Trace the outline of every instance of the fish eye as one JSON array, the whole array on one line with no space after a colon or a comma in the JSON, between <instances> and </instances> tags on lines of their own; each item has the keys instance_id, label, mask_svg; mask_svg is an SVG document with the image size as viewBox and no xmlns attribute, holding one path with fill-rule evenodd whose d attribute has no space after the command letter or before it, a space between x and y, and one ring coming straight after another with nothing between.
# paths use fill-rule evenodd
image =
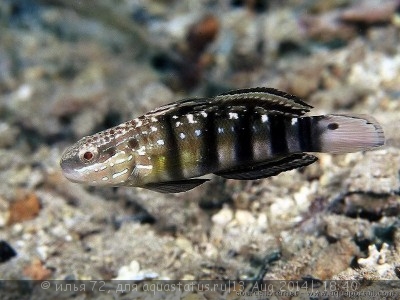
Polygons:
<instances>
[{"instance_id":1,"label":"fish eye","mask_svg":"<svg viewBox=\"0 0 400 300\"><path fill-rule=\"evenodd\" d=\"M87 163L93 162L98 156L98 152L96 148L92 147L88 148L82 149L81 150L79 153L79 157L82 162Z\"/></svg>"},{"instance_id":2,"label":"fish eye","mask_svg":"<svg viewBox=\"0 0 400 300\"><path fill-rule=\"evenodd\" d=\"M334 130L338 129L339 125L336 123L332 123L328 124L327 128L330 130Z\"/></svg>"},{"instance_id":3,"label":"fish eye","mask_svg":"<svg viewBox=\"0 0 400 300\"><path fill-rule=\"evenodd\" d=\"M94 156L92 152L88 151L84 153L83 156L84 159L90 161L93 157Z\"/></svg>"}]
</instances>

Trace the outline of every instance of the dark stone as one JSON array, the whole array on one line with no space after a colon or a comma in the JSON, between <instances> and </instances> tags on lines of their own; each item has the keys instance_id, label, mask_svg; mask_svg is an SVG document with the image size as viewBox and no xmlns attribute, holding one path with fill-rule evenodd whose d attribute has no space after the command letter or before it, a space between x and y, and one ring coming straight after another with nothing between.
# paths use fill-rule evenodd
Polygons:
<instances>
[{"instance_id":1,"label":"dark stone","mask_svg":"<svg viewBox=\"0 0 400 300\"><path fill-rule=\"evenodd\" d=\"M3 263L9 260L13 257L17 255L17 254L13 248L5 241L4 240L0 240L0 263Z\"/></svg>"}]
</instances>

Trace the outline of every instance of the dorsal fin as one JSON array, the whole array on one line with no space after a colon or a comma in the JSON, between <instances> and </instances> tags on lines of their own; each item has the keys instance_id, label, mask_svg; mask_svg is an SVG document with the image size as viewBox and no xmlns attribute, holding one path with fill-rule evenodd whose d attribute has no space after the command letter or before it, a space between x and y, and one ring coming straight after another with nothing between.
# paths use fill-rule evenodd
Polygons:
<instances>
[{"instance_id":1,"label":"dorsal fin","mask_svg":"<svg viewBox=\"0 0 400 300\"><path fill-rule=\"evenodd\" d=\"M215 97L216 100L225 103L229 103L229 105L242 105L247 104L261 107L266 109L293 115L299 116L309 111L312 107L295 96L273 88L261 87L254 88L251 88L235 90L227 92Z\"/></svg>"},{"instance_id":2,"label":"dorsal fin","mask_svg":"<svg viewBox=\"0 0 400 300\"><path fill-rule=\"evenodd\" d=\"M280 114L296 116L300 116L309 111L312 107L297 97L272 88L261 87L253 88L236 90L224 93L212 98L193 98L180 100L160 107L153 110L144 116L157 116L167 114L174 114L181 115L189 113L194 113L202 110L223 108L236 106L259 107L264 109L268 112L275 114Z\"/></svg>"}]
</instances>

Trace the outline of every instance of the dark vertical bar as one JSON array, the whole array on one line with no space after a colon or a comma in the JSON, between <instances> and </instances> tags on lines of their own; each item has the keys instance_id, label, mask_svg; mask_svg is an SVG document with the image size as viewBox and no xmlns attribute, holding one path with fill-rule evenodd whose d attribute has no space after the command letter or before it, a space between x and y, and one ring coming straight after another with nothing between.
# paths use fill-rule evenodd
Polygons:
<instances>
[{"instance_id":1,"label":"dark vertical bar","mask_svg":"<svg viewBox=\"0 0 400 300\"><path fill-rule=\"evenodd\" d=\"M312 138L312 129L311 131L312 126L312 122L311 117L301 117L299 118L298 119L298 137L301 151L304 152L309 151L313 151Z\"/></svg>"},{"instance_id":2,"label":"dark vertical bar","mask_svg":"<svg viewBox=\"0 0 400 300\"><path fill-rule=\"evenodd\" d=\"M253 108L247 108L246 110L237 112L238 116L238 119L234 120L235 124L234 128L235 135L235 157L237 163L246 163L250 162L254 159L253 154L253 131L251 127L253 120L253 115L254 111Z\"/></svg>"},{"instance_id":3,"label":"dark vertical bar","mask_svg":"<svg viewBox=\"0 0 400 300\"><path fill-rule=\"evenodd\" d=\"M272 154L284 154L288 153L288 146L286 136L286 130L285 126L286 126L285 118L281 115L268 115L269 121L270 134L270 138Z\"/></svg>"},{"instance_id":4,"label":"dark vertical bar","mask_svg":"<svg viewBox=\"0 0 400 300\"><path fill-rule=\"evenodd\" d=\"M204 173L208 173L217 171L219 167L218 148L217 140L216 123L216 119L215 121L216 116L214 111L209 111L211 112L207 112L207 117L199 117L200 120L202 120L203 134L201 138L202 146L202 154L201 169Z\"/></svg>"},{"instance_id":5,"label":"dark vertical bar","mask_svg":"<svg viewBox=\"0 0 400 300\"><path fill-rule=\"evenodd\" d=\"M166 165L167 171L171 180L183 179L183 174L181 158L180 151L177 138L175 134L172 122L173 121L170 115L166 115L161 118L164 123L165 127L165 137L164 142L165 140L166 158Z\"/></svg>"}]
</instances>

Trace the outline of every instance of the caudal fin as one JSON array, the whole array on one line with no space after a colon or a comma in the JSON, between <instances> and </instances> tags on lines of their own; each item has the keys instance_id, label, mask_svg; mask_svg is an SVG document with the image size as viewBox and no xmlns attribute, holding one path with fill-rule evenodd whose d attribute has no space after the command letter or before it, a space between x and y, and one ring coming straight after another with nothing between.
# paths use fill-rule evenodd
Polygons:
<instances>
[{"instance_id":1,"label":"caudal fin","mask_svg":"<svg viewBox=\"0 0 400 300\"><path fill-rule=\"evenodd\" d=\"M321 152L338 153L345 153L362 151L377 147L384 145L385 141L384 133L382 127L375 119L370 116L364 115L327 115L322 117L318 122L318 131L320 134L320 146Z\"/></svg>"}]
</instances>

